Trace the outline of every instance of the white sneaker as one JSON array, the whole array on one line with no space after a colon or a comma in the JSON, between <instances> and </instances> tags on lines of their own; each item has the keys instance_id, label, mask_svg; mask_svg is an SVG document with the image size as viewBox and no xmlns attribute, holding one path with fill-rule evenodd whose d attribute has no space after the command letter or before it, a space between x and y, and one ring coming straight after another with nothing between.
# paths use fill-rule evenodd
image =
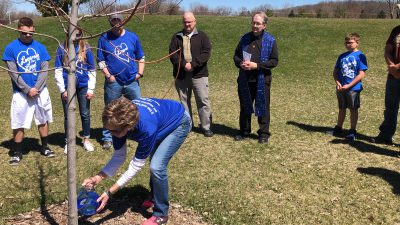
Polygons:
<instances>
[{"instance_id":1,"label":"white sneaker","mask_svg":"<svg viewBox=\"0 0 400 225\"><path fill-rule=\"evenodd\" d=\"M95 150L93 145L89 140L85 140L87 141L84 141L83 145L85 150L88 152L93 152Z\"/></svg>"},{"instance_id":2,"label":"white sneaker","mask_svg":"<svg viewBox=\"0 0 400 225\"><path fill-rule=\"evenodd\" d=\"M68 145L66 143L64 149L64 154L67 154L68 152Z\"/></svg>"}]
</instances>

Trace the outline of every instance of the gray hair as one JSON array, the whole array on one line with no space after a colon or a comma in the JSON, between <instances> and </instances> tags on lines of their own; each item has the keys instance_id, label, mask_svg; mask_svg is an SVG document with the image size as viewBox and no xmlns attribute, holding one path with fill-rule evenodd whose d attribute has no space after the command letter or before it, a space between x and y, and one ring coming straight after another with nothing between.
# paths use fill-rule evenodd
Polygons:
<instances>
[{"instance_id":1,"label":"gray hair","mask_svg":"<svg viewBox=\"0 0 400 225\"><path fill-rule=\"evenodd\" d=\"M261 11L256 11L258 12L253 13L251 18L253 19L256 15L260 15L258 16L262 17L264 25L265 24L269 23L268 22L268 17L265 12Z\"/></svg>"}]
</instances>

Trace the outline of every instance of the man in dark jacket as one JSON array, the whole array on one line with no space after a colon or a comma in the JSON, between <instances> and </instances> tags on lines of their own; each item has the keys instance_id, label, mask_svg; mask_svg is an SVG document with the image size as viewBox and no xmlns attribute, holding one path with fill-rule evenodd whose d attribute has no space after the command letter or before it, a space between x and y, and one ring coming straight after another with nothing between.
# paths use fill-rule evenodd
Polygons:
<instances>
[{"instance_id":1,"label":"man in dark jacket","mask_svg":"<svg viewBox=\"0 0 400 225\"><path fill-rule=\"evenodd\" d=\"M188 111L192 118L191 99L192 90L193 90L197 107L200 120L200 125L204 133L204 136L209 137L213 136L213 133L210 128L212 115L210 103L208 96L209 90L207 61L209 60L211 52L211 45L207 35L203 32L196 29L196 20L192 12L185 12L182 18L183 30L174 34L171 40L169 48L170 53L177 51L176 50L181 49L181 55L179 52L171 56L170 59L173 66L173 74L176 78L175 86L181 101L186 111Z\"/></svg>"},{"instance_id":2,"label":"man in dark jacket","mask_svg":"<svg viewBox=\"0 0 400 225\"><path fill-rule=\"evenodd\" d=\"M272 35L265 31L267 24L268 18L264 12L255 12L252 17L252 31L243 35L235 51L234 60L235 65L239 68L238 87L238 92L240 103L240 133L235 138L236 141L242 141L251 131L251 114L254 113L258 118L259 128L257 132L259 136L258 142L262 144L268 143L270 135L269 127L270 123L270 98L271 76L271 69L277 66L278 62L278 49L275 39Z\"/></svg>"}]
</instances>

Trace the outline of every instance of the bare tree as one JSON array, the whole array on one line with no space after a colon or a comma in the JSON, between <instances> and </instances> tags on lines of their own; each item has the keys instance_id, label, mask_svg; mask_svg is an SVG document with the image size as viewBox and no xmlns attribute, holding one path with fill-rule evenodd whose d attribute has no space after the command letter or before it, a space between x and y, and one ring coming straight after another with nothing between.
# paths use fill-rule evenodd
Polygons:
<instances>
[{"instance_id":1,"label":"bare tree","mask_svg":"<svg viewBox=\"0 0 400 225\"><path fill-rule=\"evenodd\" d=\"M238 15L241 16L248 16L252 13L245 7L241 7L238 11Z\"/></svg>"},{"instance_id":2,"label":"bare tree","mask_svg":"<svg viewBox=\"0 0 400 225\"><path fill-rule=\"evenodd\" d=\"M194 14L199 15L207 15L211 14L211 12L208 6L203 4L197 3L195 4L191 4L190 9Z\"/></svg>"},{"instance_id":3,"label":"bare tree","mask_svg":"<svg viewBox=\"0 0 400 225\"><path fill-rule=\"evenodd\" d=\"M266 11L270 10L274 8L269 4L264 4L259 6L258 6L252 9L252 13L255 12L261 12L259 11L264 12L268 12Z\"/></svg>"},{"instance_id":4,"label":"bare tree","mask_svg":"<svg viewBox=\"0 0 400 225\"><path fill-rule=\"evenodd\" d=\"M87 2L86 2L83 7L84 10L91 14L95 14L108 13L113 12L111 11L115 9L111 7L115 1L116 0L91 0Z\"/></svg>"},{"instance_id":5,"label":"bare tree","mask_svg":"<svg viewBox=\"0 0 400 225\"><path fill-rule=\"evenodd\" d=\"M9 12L10 12L12 5L12 4L11 0L2 0L0 3L0 20L1 18L6 19Z\"/></svg>"},{"instance_id":6,"label":"bare tree","mask_svg":"<svg viewBox=\"0 0 400 225\"><path fill-rule=\"evenodd\" d=\"M218 7L213 10L212 9L213 14L220 16L228 16L232 14L233 13L233 9L230 7L220 6Z\"/></svg>"}]
</instances>

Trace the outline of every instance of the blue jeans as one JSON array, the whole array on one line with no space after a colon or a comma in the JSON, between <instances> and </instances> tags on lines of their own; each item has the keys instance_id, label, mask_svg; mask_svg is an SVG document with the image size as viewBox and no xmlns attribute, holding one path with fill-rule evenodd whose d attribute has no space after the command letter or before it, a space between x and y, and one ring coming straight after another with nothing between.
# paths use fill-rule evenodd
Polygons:
<instances>
[{"instance_id":1,"label":"blue jeans","mask_svg":"<svg viewBox=\"0 0 400 225\"><path fill-rule=\"evenodd\" d=\"M104 84L104 99L105 105L109 104L112 101L119 98L119 97L123 96L131 100L133 100L141 97L140 88L138 81L134 81L131 83L127 85L121 85L117 82L110 82L106 80ZM107 141L112 142L112 136L108 129L103 128L103 135L102 140L103 142Z\"/></svg>"},{"instance_id":2,"label":"blue jeans","mask_svg":"<svg viewBox=\"0 0 400 225\"><path fill-rule=\"evenodd\" d=\"M189 113L185 111L179 126L157 145L155 150L150 159L150 182L152 195L154 203L153 212L153 216L167 216L169 207L168 190L169 192L168 178L167 167L170 160L180 147L186 138L191 129L191 119Z\"/></svg>"},{"instance_id":3,"label":"blue jeans","mask_svg":"<svg viewBox=\"0 0 400 225\"><path fill-rule=\"evenodd\" d=\"M81 135L85 138L89 138L90 136L90 100L86 99L86 94L88 89L89 88L86 87L78 89L77 87L76 92L79 107L79 111L81 119L82 125L83 135ZM68 125L67 118L68 106L68 102L64 100L62 100L63 109L64 113L64 124L65 134L67 134L67 123Z\"/></svg>"},{"instance_id":4,"label":"blue jeans","mask_svg":"<svg viewBox=\"0 0 400 225\"><path fill-rule=\"evenodd\" d=\"M379 136L385 140L392 140L392 138L395 133L397 125L397 120L399 107L400 97L400 80L396 79L391 76L389 76L386 83L385 98L385 103L384 120L379 128L380 132Z\"/></svg>"}]
</instances>

